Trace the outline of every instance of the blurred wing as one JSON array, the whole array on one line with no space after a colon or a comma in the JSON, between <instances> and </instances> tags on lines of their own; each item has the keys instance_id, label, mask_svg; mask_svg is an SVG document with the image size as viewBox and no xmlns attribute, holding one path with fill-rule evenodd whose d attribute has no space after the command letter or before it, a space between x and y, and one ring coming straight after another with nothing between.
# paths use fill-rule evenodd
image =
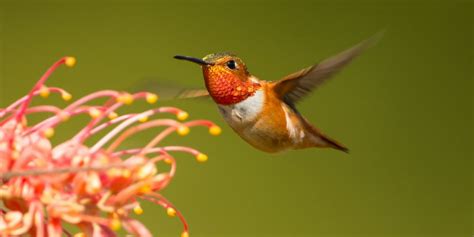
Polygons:
<instances>
[{"instance_id":1,"label":"blurred wing","mask_svg":"<svg viewBox=\"0 0 474 237\"><path fill-rule=\"evenodd\" d=\"M291 74L276 82L274 89L276 93L288 103L293 104L301 99L326 81L339 71L356 57L361 54L364 50L373 45L382 37L383 32L379 32L370 38L361 42L358 44L334 56L324 60L318 64L312 66Z\"/></svg>"},{"instance_id":2,"label":"blurred wing","mask_svg":"<svg viewBox=\"0 0 474 237\"><path fill-rule=\"evenodd\" d=\"M134 91L147 91L158 94L161 100L183 99L194 98L205 98L209 97L209 93L206 89L194 88L186 88L180 85L173 84L167 83L159 83L157 79L146 79L135 88Z\"/></svg>"},{"instance_id":3,"label":"blurred wing","mask_svg":"<svg viewBox=\"0 0 474 237\"><path fill-rule=\"evenodd\" d=\"M203 97L208 97L209 95L208 91L205 89L182 89L175 97L175 98L180 99L190 98Z\"/></svg>"}]
</instances>

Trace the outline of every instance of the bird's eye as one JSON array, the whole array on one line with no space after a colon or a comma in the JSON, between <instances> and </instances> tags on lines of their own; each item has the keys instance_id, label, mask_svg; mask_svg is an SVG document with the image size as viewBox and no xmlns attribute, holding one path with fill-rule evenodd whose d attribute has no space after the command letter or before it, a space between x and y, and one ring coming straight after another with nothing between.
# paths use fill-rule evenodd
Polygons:
<instances>
[{"instance_id":1,"label":"bird's eye","mask_svg":"<svg viewBox=\"0 0 474 237\"><path fill-rule=\"evenodd\" d=\"M226 64L228 68L233 70L236 69L236 62L233 60L231 60L226 63Z\"/></svg>"}]
</instances>

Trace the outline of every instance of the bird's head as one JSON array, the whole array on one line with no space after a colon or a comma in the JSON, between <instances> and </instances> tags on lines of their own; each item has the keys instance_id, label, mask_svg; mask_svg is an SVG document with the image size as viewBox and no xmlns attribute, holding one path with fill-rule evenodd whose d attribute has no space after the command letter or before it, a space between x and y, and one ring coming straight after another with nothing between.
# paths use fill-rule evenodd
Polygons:
<instances>
[{"instance_id":1,"label":"bird's head","mask_svg":"<svg viewBox=\"0 0 474 237\"><path fill-rule=\"evenodd\" d=\"M252 80L251 74L249 73L245 64L239 57L229 53L217 53L213 54L209 54L202 59L191 57L178 55L173 58L185 60L199 64L202 68L206 86L210 94L216 103L223 104L233 104L241 101L254 94L260 87L259 83Z\"/></svg>"}]
</instances>

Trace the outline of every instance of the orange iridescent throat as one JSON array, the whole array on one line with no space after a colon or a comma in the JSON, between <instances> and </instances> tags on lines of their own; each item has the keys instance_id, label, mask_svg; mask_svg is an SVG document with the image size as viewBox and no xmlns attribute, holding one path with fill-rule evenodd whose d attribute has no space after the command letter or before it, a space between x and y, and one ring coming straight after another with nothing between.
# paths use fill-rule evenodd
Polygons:
<instances>
[{"instance_id":1,"label":"orange iridescent throat","mask_svg":"<svg viewBox=\"0 0 474 237\"><path fill-rule=\"evenodd\" d=\"M205 80L205 83L209 93L216 103L223 105L229 105L241 102L242 101L251 96L261 87L260 84L254 82L248 79L247 80L247 75L241 75L246 77L243 81L237 74L230 72L223 68L218 66L214 66L212 67L203 67L203 72Z\"/></svg>"}]
</instances>

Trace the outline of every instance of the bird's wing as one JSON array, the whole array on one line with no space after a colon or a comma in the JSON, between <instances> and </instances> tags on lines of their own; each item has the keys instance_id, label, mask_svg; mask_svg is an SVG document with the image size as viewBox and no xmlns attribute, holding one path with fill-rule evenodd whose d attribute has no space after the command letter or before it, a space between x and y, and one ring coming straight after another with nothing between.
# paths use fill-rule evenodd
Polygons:
<instances>
[{"instance_id":1,"label":"bird's wing","mask_svg":"<svg viewBox=\"0 0 474 237\"><path fill-rule=\"evenodd\" d=\"M194 98L204 98L209 97L209 93L206 89L196 88L187 88L181 85L176 84L168 82L157 82L161 80L154 78L147 78L138 83L132 91L149 91L158 94L161 100L183 99Z\"/></svg>"},{"instance_id":2,"label":"bird's wing","mask_svg":"<svg viewBox=\"0 0 474 237\"><path fill-rule=\"evenodd\" d=\"M317 88L359 55L367 48L375 44L382 36L384 32L379 32L373 36L348 49L317 64L291 74L276 82L275 83L274 89L277 94L288 103L293 104L297 102L312 91Z\"/></svg>"},{"instance_id":3,"label":"bird's wing","mask_svg":"<svg viewBox=\"0 0 474 237\"><path fill-rule=\"evenodd\" d=\"M195 98L200 97L208 97L209 95L208 91L205 89L183 89L174 97L177 99Z\"/></svg>"}]
</instances>

